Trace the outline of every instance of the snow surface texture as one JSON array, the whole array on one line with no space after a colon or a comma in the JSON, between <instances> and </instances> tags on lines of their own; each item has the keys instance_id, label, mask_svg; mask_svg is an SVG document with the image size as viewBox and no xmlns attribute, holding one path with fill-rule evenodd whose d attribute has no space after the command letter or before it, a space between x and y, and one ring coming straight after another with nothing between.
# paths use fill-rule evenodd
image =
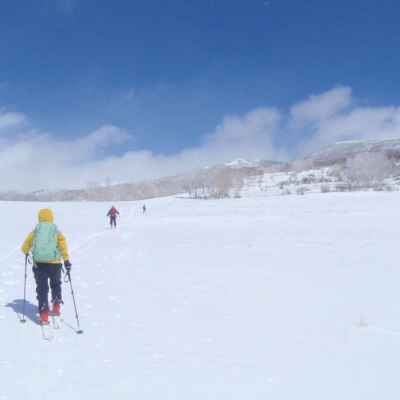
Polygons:
<instances>
[{"instance_id":1,"label":"snow surface texture","mask_svg":"<svg viewBox=\"0 0 400 400\"><path fill-rule=\"evenodd\" d=\"M121 224L115 232L108 228L105 217L109 204L93 203L53 203L57 223L69 241L75 289L84 335L74 333L75 320L69 288L64 284L64 322L51 342L42 340L40 328L33 322L36 305L32 272L29 273L27 324L20 324L18 313L23 295L23 257L18 248L36 221L38 203L0 203L2 222L0 230L0 325L2 342L0 356L0 399L59 400L84 399L180 399L230 399L394 399L399 397L398 368L400 357L400 326L398 249L400 209L399 193L351 193L209 201L198 201L168 198L147 201L148 215L141 215L141 202L116 204L121 210Z\"/></svg>"}]
</instances>

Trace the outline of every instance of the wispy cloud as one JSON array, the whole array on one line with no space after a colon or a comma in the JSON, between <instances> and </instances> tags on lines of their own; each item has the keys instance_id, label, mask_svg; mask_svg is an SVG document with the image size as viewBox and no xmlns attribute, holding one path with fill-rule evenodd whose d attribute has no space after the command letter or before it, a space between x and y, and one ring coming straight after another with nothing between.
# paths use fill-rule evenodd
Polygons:
<instances>
[{"instance_id":1,"label":"wispy cloud","mask_svg":"<svg viewBox=\"0 0 400 400\"><path fill-rule=\"evenodd\" d=\"M337 141L348 140L361 140L395 138L400 137L400 108L392 106L388 107L369 107L359 106L352 96L350 88L343 87L333 89L318 96L313 96L301 103L293 107L291 111L291 123L303 130L303 135L304 139L301 148L303 153Z\"/></svg>"},{"instance_id":2,"label":"wispy cloud","mask_svg":"<svg viewBox=\"0 0 400 400\"><path fill-rule=\"evenodd\" d=\"M126 143L132 139L132 135L122 129L112 125L106 125L75 140L58 140L52 135L34 131L21 132L0 150L0 168L3 172L2 189L27 190L42 188L75 188L84 187L89 183L110 180L114 182L143 180L183 172L239 157L258 158L264 157L275 158L282 155L272 145L272 138L278 128L280 116L275 109L257 109L241 117L235 116L226 117L213 133L205 136L203 144L195 148L190 148L171 156L153 153L147 150L127 151L121 156L109 156L112 147Z\"/></svg>"},{"instance_id":3,"label":"wispy cloud","mask_svg":"<svg viewBox=\"0 0 400 400\"><path fill-rule=\"evenodd\" d=\"M32 127L23 113L0 111L0 124L4 133L0 137L0 168L2 172L1 185L2 189L30 190L42 188L77 188L84 187L90 182L121 182L145 180L189 171L193 169L231 160L235 158L262 159L286 159L290 156L297 156L338 140L359 139L376 139L400 137L400 107L363 107L358 105L349 87L338 87L324 93L312 96L295 104L287 111L269 107L261 107L250 111L243 115L226 116L212 133L205 134L201 145L171 155L155 154L149 150L127 150L118 156L113 155L112 149L117 146L128 146L134 136L122 128L109 124L76 139L60 140L51 134L42 132ZM289 137L294 132L302 139L295 144L277 145L283 136ZM12 128L13 135L8 135Z\"/></svg>"},{"instance_id":4,"label":"wispy cloud","mask_svg":"<svg viewBox=\"0 0 400 400\"><path fill-rule=\"evenodd\" d=\"M21 125L25 123L27 119L25 115L23 113L15 112L8 112L4 109L0 109L0 132L6 128L16 127Z\"/></svg>"},{"instance_id":5,"label":"wispy cloud","mask_svg":"<svg viewBox=\"0 0 400 400\"><path fill-rule=\"evenodd\" d=\"M348 87L338 87L319 95L312 95L307 99L296 104L291 108L290 117L293 123L303 125L309 123L315 123L329 118L347 109L353 103L351 89Z\"/></svg>"}]
</instances>

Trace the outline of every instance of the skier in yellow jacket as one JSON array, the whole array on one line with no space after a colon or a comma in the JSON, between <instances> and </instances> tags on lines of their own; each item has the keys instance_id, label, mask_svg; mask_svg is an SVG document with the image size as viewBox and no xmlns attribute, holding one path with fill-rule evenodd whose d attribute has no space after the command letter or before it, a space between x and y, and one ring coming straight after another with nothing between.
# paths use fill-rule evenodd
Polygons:
<instances>
[{"instance_id":1,"label":"skier in yellow jacket","mask_svg":"<svg viewBox=\"0 0 400 400\"><path fill-rule=\"evenodd\" d=\"M61 311L62 297L61 283L62 269L62 259L68 272L71 268L66 239L54 223L54 217L51 209L40 209L38 216L39 222L31 233L26 238L22 246L22 251L26 256L32 250L33 266L33 270L36 283L36 290L41 324L48 324L49 310L49 305L48 296L50 284L52 299L52 314L59 316Z\"/></svg>"}]
</instances>

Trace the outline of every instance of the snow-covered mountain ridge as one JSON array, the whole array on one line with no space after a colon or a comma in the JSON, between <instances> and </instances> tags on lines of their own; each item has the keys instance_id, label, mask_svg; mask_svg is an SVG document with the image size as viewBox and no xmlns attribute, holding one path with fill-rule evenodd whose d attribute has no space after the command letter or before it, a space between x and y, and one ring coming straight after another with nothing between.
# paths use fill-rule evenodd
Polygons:
<instances>
[{"instance_id":1,"label":"snow-covered mountain ridge","mask_svg":"<svg viewBox=\"0 0 400 400\"><path fill-rule=\"evenodd\" d=\"M400 157L400 139L391 139L385 140L378 141L374 140L362 141L344 141L338 142L331 146L327 146L316 152L312 153L305 158L309 160L312 160L316 163L322 163L326 164L339 162L345 159L347 159L361 153L384 153L389 156L395 156Z\"/></svg>"},{"instance_id":2,"label":"snow-covered mountain ridge","mask_svg":"<svg viewBox=\"0 0 400 400\"><path fill-rule=\"evenodd\" d=\"M227 163L208 167L186 174L163 178L147 182L112 185L100 185L81 190L41 191L30 193L0 193L0 200L51 201L83 200L90 201L99 201L136 200L175 195L198 198L216 198L254 196L264 196L282 194L303 194L309 192L346 191L365 189L386 190L398 190L400 186L400 139L379 141L359 141L339 142L311 154L304 158L283 163L265 160L251 161L244 159L237 159Z\"/></svg>"}]
</instances>

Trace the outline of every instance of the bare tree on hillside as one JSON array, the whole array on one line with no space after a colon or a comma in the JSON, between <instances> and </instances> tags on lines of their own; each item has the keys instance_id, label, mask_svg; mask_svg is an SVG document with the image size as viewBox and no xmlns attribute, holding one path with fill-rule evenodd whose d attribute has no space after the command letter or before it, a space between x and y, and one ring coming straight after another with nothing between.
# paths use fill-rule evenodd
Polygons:
<instances>
[{"instance_id":1,"label":"bare tree on hillside","mask_svg":"<svg viewBox=\"0 0 400 400\"><path fill-rule=\"evenodd\" d=\"M300 160L296 160L291 162L290 165L292 170L296 172L300 172L312 169L314 168L314 165L313 160L309 159L304 159Z\"/></svg>"},{"instance_id":2,"label":"bare tree on hillside","mask_svg":"<svg viewBox=\"0 0 400 400\"><path fill-rule=\"evenodd\" d=\"M384 153L361 153L346 161L345 174L348 181L357 186L371 187L380 183L394 172L394 163L386 157Z\"/></svg>"},{"instance_id":3,"label":"bare tree on hillside","mask_svg":"<svg viewBox=\"0 0 400 400\"><path fill-rule=\"evenodd\" d=\"M229 192L232 187L233 187L234 177L234 172L231 170L227 169L223 169L216 174L215 178L213 194L212 198L213 197L218 198L222 198L229 197Z\"/></svg>"}]
</instances>

